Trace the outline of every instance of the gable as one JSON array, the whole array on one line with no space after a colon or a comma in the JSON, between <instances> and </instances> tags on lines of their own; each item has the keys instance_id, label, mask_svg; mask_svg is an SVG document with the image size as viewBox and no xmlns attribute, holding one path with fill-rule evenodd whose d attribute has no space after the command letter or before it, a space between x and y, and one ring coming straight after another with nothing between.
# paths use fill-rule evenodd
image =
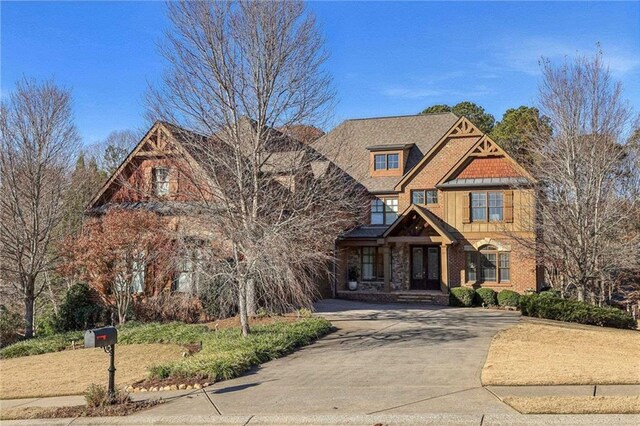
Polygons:
<instances>
[{"instance_id":1,"label":"gable","mask_svg":"<svg viewBox=\"0 0 640 426\"><path fill-rule=\"evenodd\" d=\"M461 179L488 178L511 177L519 177L521 175L509 161L503 157L473 158L472 156L466 163L457 174L453 175L452 178Z\"/></svg>"},{"instance_id":2,"label":"gable","mask_svg":"<svg viewBox=\"0 0 640 426\"><path fill-rule=\"evenodd\" d=\"M151 172L154 167L170 167L177 155L185 153L173 136L170 126L162 122L156 122L144 136L118 168L98 191L86 208L92 209L110 202L139 201L148 198L148 193L150 189ZM169 181L173 189L178 187L178 176L172 176Z\"/></svg>"},{"instance_id":3,"label":"gable","mask_svg":"<svg viewBox=\"0 0 640 426\"><path fill-rule=\"evenodd\" d=\"M453 165L482 137L482 132L467 119L461 116L455 123L422 157L412 169L407 172L394 188L398 191L404 191L409 187L432 188Z\"/></svg>"},{"instance_id":4,"label":"gable","mask_svg":"<svg viewBox=\"0 0 640 426\"><path fill-rule=\"evenodd\" d=\"M481 138L470 148L466 154L455 163L438 183L438 185L454 180L458 180L462 182L473 179L492 179L497 182L512 178L518 178L521 182L528 181L532 182L536 180L532 176L489 137L485 135Z\"/></svg>"},{"instance_id":5,"label":"gable","mask_svg":"<svg viewBox=\"0 0 640 426\"><path fill-rule=\"evenodd\" d=\"M383 237L385 238L397 236L407 236L411 237L418 236L439 236L445 244L451 244L456 242L455 238L448 232L436 216L427 209L413 204L400 214L394 223L384 232Z\"/></svg>"}]
</instances>

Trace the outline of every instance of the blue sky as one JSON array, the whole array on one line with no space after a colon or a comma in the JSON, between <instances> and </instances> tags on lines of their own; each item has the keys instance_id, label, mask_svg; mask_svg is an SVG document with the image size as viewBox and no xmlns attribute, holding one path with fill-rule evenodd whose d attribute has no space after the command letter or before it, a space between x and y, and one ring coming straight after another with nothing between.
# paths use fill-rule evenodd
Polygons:
<instances>
[{"instance_id":1,"label":"blue sky","mask_svg":"<svg viewBox=\"0 0 640 426\"><path fill-rule=\"evenodd\" d=\"M506 108L535 103L539 74L538 59L544 55L557 62L577 53L592 54L598 41L615 76L623 82L627 98L640 110L640 2L552 2L409 2L313 2L308 5L317 14L331 57L328 63L338 97L333 124L349 118L417 113L425 107L437 103L455 103L468 99L483 106L499 119ZM97 142L113 130L145 126L142 97L148 82L156 82L164 67L156 47L167 24L163 2L4 2L0 4L1 21L0 92L5 97L22 75L39 78L54 77L58 83L72 89L77 124L86 143Z\"/></svg>"}]
</instances>

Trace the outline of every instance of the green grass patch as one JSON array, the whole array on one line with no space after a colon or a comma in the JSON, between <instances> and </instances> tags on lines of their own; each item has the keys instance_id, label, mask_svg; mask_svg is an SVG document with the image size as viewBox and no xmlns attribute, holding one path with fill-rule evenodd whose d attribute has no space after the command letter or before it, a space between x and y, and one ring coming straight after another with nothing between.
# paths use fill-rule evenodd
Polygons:
<instances>
[{"instance_id":1,"label":"green grass patch","mask_svg":"<svg viewBox=\"0 0 640 426\"><path fill-rule=\"evenodd\" d=\"M118 344L166 343L183 344L196 343L202 340L204 334L208 333L208 328L203 325L191 325L177 322L163 324L157 323L142 324L138 323L127 324L118 328ZM0 350L0 358L5 359L61 351L70 347L73 341L83 345L84 334L81 330L72 332L62 333L30 339L15 343Z\"/></svg>"},{"instance_id":2,"label":"green grass patch","mask_svg":"<svg viewBox=\"0 0 640 426\"><path fill-rule=\"evenodd\" d=\"M150 371L152 378L164 379L169 378L190 378L216 380L223 380L236 377L254 366L285 355L301 347L330 332L332 326L329 321L318 317L314 317L287 323L283 322L253 327L249 337L243 338L238 328L221 330L203 335L203 349L192 357L151 367Z\"/></svg>"},{"instance_id":3,"label":"green grass patch","mask_svg":"<svg viewBox=\"0 0 640 426\"><path fill-rule=\"evenodd\" d=\"M118 328L118 344L170 343L175 344L189 344L202 342L204 349L194 355L178 361L157 365L150 368L151 377L162 379L171 377L221 380L236 377L254 366L287 354L330 332L332 327L330 322L321 317L311 317L292 322L280 322L252 327L252 333L244 339L239 328L234 328L212 331L205 325L193 325L176 322L163 324L157 323L142 324L132 323ZM0 358L12 358L61 351L69 347L73 340L82 342L83 332L70 332L22 341L0 350Z\"/></svg>"}]
</instances>

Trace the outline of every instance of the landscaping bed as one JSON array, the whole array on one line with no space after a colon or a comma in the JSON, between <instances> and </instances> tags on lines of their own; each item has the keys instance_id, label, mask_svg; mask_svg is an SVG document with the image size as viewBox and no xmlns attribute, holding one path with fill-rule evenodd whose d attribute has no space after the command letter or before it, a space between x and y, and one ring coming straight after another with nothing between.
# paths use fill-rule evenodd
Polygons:
<instances>
[{"instance_id":1,"label":"landscaping bed","mask_svg":"<svg viewBox=\"0 0 640 426\"><path fill-rule=\"evenodd\" d=\"M333 330L329 321L319 317L289 319L253 326L250 335L244 339L238 327L213 330L206 325L191 325L180 323L157 324L130 324L119 328L116 352L116 382L120 387L136 383L136 387L157 388L182 384L193 386L236 377L256 365L285 355L300 347L308 344ZM66 333L61 335L23 341L2 349L0 364L4 377L14 377L14 380L2 380L0 398L12 398L77 394L82 393L89 383L104 383L107 376L108 358L101 349L64 351L74 339L79 339L81 333ZM128 364L133 372L129 375Z\"/></svg>"},{"instance_id":2,"label":"landscaping bed","mask_svg":"<svg viewBox=\"0 0 640 426\"><path fill-rule=\"evenodd\" d=\"M500 332L493 339L482 374L482 385L572 385L595 384L640 384L640 332L636 331L580 325L544 320L526 320L511 328Z\"/></svg>"}]
</instances>

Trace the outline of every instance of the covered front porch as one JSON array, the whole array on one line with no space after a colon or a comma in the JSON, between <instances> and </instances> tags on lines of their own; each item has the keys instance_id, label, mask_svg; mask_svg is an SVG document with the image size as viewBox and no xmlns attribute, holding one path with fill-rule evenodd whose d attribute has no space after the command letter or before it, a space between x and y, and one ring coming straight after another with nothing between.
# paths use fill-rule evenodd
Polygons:
<instances>
[{"instance_id":1,"label":"covered front porch","mask_svg":"<svg viewBox=\"0 0 640 426\"><path fill-rule=\"evenodd\" d=\"M345 236L337 245L337 264L335 288L336 296L342 298L374 301L437 302L448 301L449 283L449 267L450 247L455 241L435 216L427 210L419 206L411 205L390 227L370 226L357 228Z\"/></svg>"}]
</instances>

